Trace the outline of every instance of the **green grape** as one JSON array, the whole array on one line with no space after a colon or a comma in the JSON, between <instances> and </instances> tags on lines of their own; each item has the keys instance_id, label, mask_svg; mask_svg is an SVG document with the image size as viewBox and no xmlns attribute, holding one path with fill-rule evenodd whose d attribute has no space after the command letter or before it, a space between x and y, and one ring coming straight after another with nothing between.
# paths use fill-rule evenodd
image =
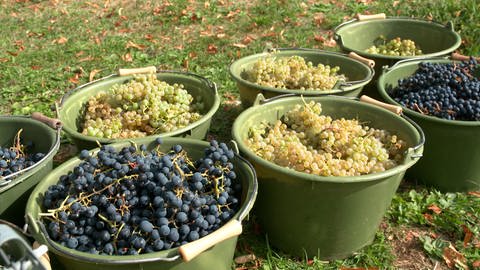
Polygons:
<instances>
[{"instance_id":1,"label":"green grape","mask_svg":"<svg viewBox=\"0 0 480 270\"><path fill-rule=\"evenodd\" d=\"M413 40L407 39L401 39L399 36L387 42L385 37L381 36L376 39L382 43L384 43L377 46L372 46L366 50L367 53L374 54L380 54L392 56L409 56L422 55L423 53L421 49L417 46Z\"/></svg>"},{"instance_id":2,"label":"green grape","mask_svg":"<svg viewBox=\"0 0 480 270\"><path fill-rule=\"evenodd\" d=\"M299 56L281 57L275 57L275 52L254 62L251 68L245 71L245 79L259 85L287 89L312 90L331 90L339 80L346 80L346 76L338 74L340 68L319 64L315 67L312 62L307 62L304 58Z\"/></svg>"},{"instance_id":3,"label":"green grape","mask_svg":"<svg viewBox=\"0 0 480 270\"><path fill-rule=\"evenodd\" d=\"M322 115L321 104L313 102L303 105L298 105L293 109L285 113L281 119L272 124L266 123L261 123L251 128L248 134L247 146L259 156L276 164L302 172L325 176L355 176L384 171L393 167L402 161L404 152L406 148L406 143L387 131L372 128L361 124L355 119L333 119L329 116Z\"/></svg>"},{"instance_id":4,"label":"green grape","mask_svg":"<svg viewBox=\"0 0 480 270\"><path fill-rule=\"evenodd\" d=\"M198 120L202 116L199 112L203 110L204 106L201 99L195 101L185 88L180 84L171 85L163 81L158 80L154 74L134 76L134 79L124 84L116 84L106 91L102 91L87 101L84 119L82 126L82 133L86 135L107 138L122 138L141 137L153 134L170 132L188 125Z\"/></svg>"}]
</instances>

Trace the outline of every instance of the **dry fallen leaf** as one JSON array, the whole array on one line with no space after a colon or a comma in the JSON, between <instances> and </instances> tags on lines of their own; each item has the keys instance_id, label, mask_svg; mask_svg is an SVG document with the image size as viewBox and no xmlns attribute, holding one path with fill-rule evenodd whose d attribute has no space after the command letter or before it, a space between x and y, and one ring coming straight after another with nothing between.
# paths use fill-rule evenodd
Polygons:
<instances>
[{"instance_id":1,"label":"dry fallen leaf","mask_svg":"<svg viewBox=\"0 0 480 270\"><path fill-rule=\"evenodd\" d=\"M131 48L135 48L139 50L143 50L147 47L144 45L135 43L132 41L128 41L126 45L126 49Z\"/></svg>"},{"instance_id":2,"label":"dry fallen leaf","mask_svg":"<svg viewBox=\"0 0 480 270\"><path fill-rule=\"evenodd\" d=\"M235 47L242 48L246 48L247 46L247 45L240 43L233 43L235 44L231 44Z\"/></svg>"},{"instance_id":3,"label":"dry fallen leaf","mask_svg":"<svg viewBox=\"0 0 480 270\"><path fill-rule=\"evenodd\" d=\"M217 47L213 44L209 44L207 50L208 53L212 54L216 54L218 51Z\"/></svg>"},{"instance_id":4,"label":"dry fallen leaf","mask_svg":"<svg viewBox=\"0 0 480 270\"><path fill-rule=\"evenodd\" d=\"M315 25L318 26L322 25L325 19L325 14L321 12L317 12L319 13L315 13L313 19Z\"/></svg>"},{"instance_id":5,"label":"dry fallen leaf","mask_svg":"<svg viewBox=\"0 0 480 270\"><path fill-rule=\"evenodd\" d=\"M81 62L90 61L94 60L94 57L90 56L89 56L82 58L77 61Z\"/></svg>"},{"instance_id":6,"label":"dry fallen leaf","mask_svg":"<svg viewBox=\"0 0 480 270\"><path fill-rule=\"evenodd\" d=\"M69 78L69 81L75 84L78 84L79 83L79 79L80 75L79 73L75 73L75 75L73 77Z\"/></svg>"},{"instance_id":7,"label":"dry fallen leaf","mask_svg":"<svg viewBox=\"0 0 480 270\"><path fill-rule=\"evenodd\" d=\"M465 234L464 241L463 240L464 247L467 247L469 242L471 241L473 234L471 230L465 225L462 225L463 230Z\"/></svg>"},{"instance_id":8,"label":"dry fallen leaf","mask_svg":"<svg viewBox=\"0 0 480 270\"><path fill-rule=\"evenodd\" d=\"M474 268L474 269L479 268L480 268L480 260L477 260L473 262L472 265Z\"/></svg>"},{"instance_id":9,"label":"dry fallen leaf","mask_svg":"<svg viewBox=\"0 0 480 270\"><path fill-rule=\"evenodd\" d=\"M36 65L32 65L31 68L33 70L37 70L41 69L41 66Z\"/></svg>"},{"instance_id":10,"label":"dry fallen leaf","mask_svg":"<svg viewBox=\"0 0 480 270\"><path fill-rule=\"evenodd\" d=\"M449 268L453 268L457 264L461 266L465 269L468 270L469 268L466 264L466 259L462 254L458 252L452 244L448 245L450 246L444 248L443 253L443 258L445 262Z\"/></svg>"},{"instance_id":11,"label":"dry fallen leaf","mask_svg":"<svg viewBox=\"0 0 480 270\"><path fill-rule=\"evenodd\" d=\"M9 59L7 58L0 58L0 62L4 63L9 61Z\"/></svg>"},{"instance_id":12,"label":"dry fallen leaf","mask_svg":"<svg viewBox=\"0 0 480 270\"><path fill-rule=\"evenodd\" d=\"M124 60L126 62L132 62L133 60L131 53L127 53L124 55L122 55L122 60Z\"/></svg>"},{"instance_id":13,"label":"dry fallen leaf","mask_svg":"<svg viewBox=\"0 0 480 270\"><path fill-rule=\"evenodd\" d=\"M55 40L55 43L60 44L65 44L68 40L68 38L61 36L63 37L58 38L60 39Z\"/></svg>"},{"instance_id":14,"label":"dry fallen leaf","mask_svg":"<svg viewBox=\"0 0 480 270\"><path fill-rule=\"evenodd\" d=\"M96 69L95 69L91 71L89 75L89 80L90 82L94 80L94 77L102 70Z\"/></svg>"},{"instance_id":15,"label":"dry fallen leaf","mask_svg":"<svg viewBox=\"0 0 480 270\"><path fill-rule=\"evenodd\" d=\"M442 211L442 209L437 206L438 205L433 204L429 206L428 209L433 211L436 214L440 214Z\"/></svg>"},{"instance_id":16,"label":"dry fallen leaf","mask_svg":"<svg viewBox=\"0 0 480 270\"><path fill-rule=\"evenodd\" d=\"M469 195L475 196L480 198L480 191L471 191L473 192L468 192Z\"/></svg>"},{"instance_id":17,"label":"dry fallen leaf","mask_svg":"<svg viewBox=\"0 0 480 270\"><path fill-rule=\"evenodd\" d=\"M256 260L256 256L253 254L246 254L248 255L244 255L236 257L234 260L236 264L245 264L253 261Z\"/></svg>"}]
</instances>

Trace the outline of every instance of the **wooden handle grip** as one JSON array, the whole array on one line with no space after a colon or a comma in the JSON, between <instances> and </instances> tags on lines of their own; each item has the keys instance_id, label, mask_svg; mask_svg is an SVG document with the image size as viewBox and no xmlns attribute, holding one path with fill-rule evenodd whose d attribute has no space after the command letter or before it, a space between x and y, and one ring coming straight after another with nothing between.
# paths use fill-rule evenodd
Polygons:
<instances>
[{"instance_id":1,"label":"wooden handle grip","mask_svg":"<svg viewBox=\"0 0 480 270\"><path fill-rule=\"evenodd\" d=\"M240 235L242 232L242 227L241 222L235 219L233 219L217 230L210 234L200 239L181 246L179 248L179 252L185 262L190 261L202 252L220 242L229 238Z\"/></svg>"},{"instance_id":2,"label":"wooden handle grip","mask_svg":"<svg viewBox=\"0 0 480 270\"><path fill-rule=\"evenodd\" d=\"M360 101L363 102L378 106L388 110L399 115L402 113L402 108L399 106L394 105L385 103L377 100L365 95L363 95L360 97Z\"/></svg>"},{"instance_id":3,"label":"wooden handle grip","mask_svg":"<svg viewBox=\"0 0 480 270\"><path fill-rule=\"evenodd\" d=\"M45 252L39 259L39 260L46 270L52 270L50 260L50 258L47 252ZM36 249L41 245L39 243L35 241L33 244L33 248Z\"/></svg>"},{"instance_id":4,"label":"wooden handle grip","mask_svg":"<svg viewBox=\"0 0 480 270\"><path fill-rule=\"evenodd\" d=\"M156 67L154 66L149 66L147 67L137 68L123 69L119 69L118 74L121 76L125 76L135 74L152 73L156 73L157 71Z\"/></svg>"},{"instance_id":5,"label":"wooden handle grip","mask_svg":"<svg viewBox=\"0 0 480 270\"><path fill-rule=\"evenodd\" d=\"M362 21L376 19L386 19L386 14L384 13L380 13L376 14L366 15L358 14L355 16L358 19L356 20Z\"/></svg>"},{"instance_id":6,"label":"wooden handle grip","mask_svg":"<svg viewBox=\"0 0 480 270\"><path fill-rule=\"evenodd\" d=\"M46 124L51 127L55 129L57 129L61 127L62 125L61 121L58 119L50 118L39 112L33 112L31 116L31 118L39 121Z\"/></svg>"},{"instance_id":7,"label":"wooden handle grip","mask_svg":"<svg viewBox=\"0 0 480 270\"><path fill-rule=\"evenodd\" d=\"M453 60L462 61L466 61L470 60L470 56L468 56L457 53L455 53L455 52L451 54L451 59ZM480 57L473 57L478 61L480 61Z\"/></svg>"},{"instance_id":8,"label":"wooden handle grip","mask_svg":"<svg viewBox=\"0 0 480 270\"><path fill-rule=\"evenodd\" d=\"M367 65L373 68L375 65L375 61L361 56L357 54L354 52L350 52L349 55L350 58L355 59L362 62Z\"/></svg>"}]
</instances>

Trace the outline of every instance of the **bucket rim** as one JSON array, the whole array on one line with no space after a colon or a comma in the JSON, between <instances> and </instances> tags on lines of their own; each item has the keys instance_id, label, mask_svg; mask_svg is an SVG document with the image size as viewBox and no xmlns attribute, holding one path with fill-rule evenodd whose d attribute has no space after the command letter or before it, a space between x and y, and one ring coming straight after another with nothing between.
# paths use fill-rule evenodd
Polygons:
<instances>
[{"instance_id":1,"label":"bucket rim","mask_svg":"<svg viewBox=\"0 0 480 270\"><path fill-rule=\"evenodd\" d=\"M178 135L189 131L196 127L200 126L213 117L220 106L220 98L218 94L217 84L204 77L193 73L180 71L168 70L161 70L156 73L157 76L162 74L169 75L180 75L196 79L202 81L208 89L212 91L214 101L212 107L196 121L182 128L174 130L170 132L149 135L141 138L152 137L152 138L159 137L169 137ZM110 79L113 79L122 77L126 79L131 79L134 75L121 76L116 74L112 74L99 79L82 85L72 90L63 97L62 96L61 104L56 104L56 111L59 118L61 121L64 116L62 112L65 103L85 88L94 86L97 83L103 82ZM133 138L127 138L117 139L96 137L94 136L84 135L76 130L76 129L64 124L63 127L64 131L75 140L93 143L108 144L133 140Z\"/></svg>"},{"instance_id":2,"label":"bucket rim","mask_svg":"<svg viewBox=\"0 0 480 270\"><path fill-rule=\"evenodd\" d=\"M462 41L460 34L453 29L453 25L450 21L445 25L438 22L426 20L418 18L400 17L393 17L389 16L384 19L364 20L365 21L353 20L345 22L337 26L334 30L334 38L339 44L341 48L348 51L352 51L362 56L372 59L397 60L410 59L414 58L417 59L441 56L449 54L456 50L460 46ZM355 48L355 47L347 45L342 41L342 32L354 27L360 27L364 25L381 23L386 21L395 23L397 22L429 25L436 28L445 30L445 34L448 34L455 38L455 43L449 48L436 52L426 54L411 56L394 56L378 54L372 54Z\"/></svg>"},{"instance_id":3,"label":"bucket rim","mask_svg":"<svg viewBox=\"0 0 480 270\"><path fill-rule=\"evenodd\" d=\"M35 173L41 168L45 166L48 161L52 159L60 147L61 141L61 134L62 126L58 127L55 129L40 121L33 118L29 116L21 115L0 115L0 122L6 120L8 121L11 120L16 122L19 121L40 127L49 132L54 137L54 141L49 150L42 159L37 162L29 167L16 172L4 177L0 175L0 194L7 191L16 185L22 183L26 179Z\"/></svg>"},{"instance_id":4,"label":"bucket rim","mask_svg":"<svg viewBox=\"0 0 480 270\"><path fill-rule=\"evenodd\" d=\"M368 174L357 176L323 176L300 172L290 168L284 167L273 162L265 160L257 155L241 141L238 130L244 128L244 124L249 115L253 113L257 106L250 107L241 113L234 122L232 129L232 134L238 145L241 151L246 157L263 166L282 173L292 175L297 179L314 182L318 182L342 184L359 183L381 181L386 178L404 172L418 161L423 151L423 145L422 136L423 132L420 127L416 127L408 120L392 112L380 107L362 102L352 98L330 95L332 96L321 96L311 97L291 96L279 98L259 106L271 106L280 103L286 103L290 101L298 101L312 99L321 103L321 100L328 100L328 99L345 102L351 104L356 104L353 106L365 106L370 108L390 115L405 123L405 125L409 126L414 130L419 141L419 145L409 147L406 151L403 163L382 172Z\"/></svg>"},{"instance_id":5,"label":"bucket rim","mask_svg":"<svg viewBox=\"0 0 480 270\"><path fill-rule=\"evenodd\" d=\"M289 54L295 53L300 56L305 55L326 55L343 59L362 67L366 71L367 75L363 79L356 81L349 81L341 82L332 89L326 90L312 90L290 89L285 89L259 85L244 79L239 73L234 70L244 64L251 63L252 61L271 54L270 50L245 56L237 59L229 65L229 72L232 78L238 83L246 85L250 88L282 94L291 93L311 96L335 94L351 92L369 83L375 75L375 70L371 67L362 62L352 58L346 54L332 51L304 48L277 48L277 55L283 57Z\"/></svg>"},{"instance_id":6,"label":"bucket rim","mask_svg":"<svg viewBox=\"0 0 480 270\"><path fill-rule=\"evenodd\" d=\"M436 63L451 63L460 62L460 61L448 59L430 58L424 59L413 59L409 61L398 63L390 67L385 66L382 73L378 79L377 84L377 88L380 94L388 103L396 105L402 107L404 112L412 117L424 120L429 122L452 126L475 127L480 126L480 121L453 120L449 120L440 118L439 117L422 114L405 106L402 105L391 97L387 92L385 85L385 81L388 76L395 70L407 68L412 66L420 64L421 62Z\"/></svg>"},{"instance_id":7,"label":"bucket rim","mask_svg":"<svg viewBox=\"0 0 480 270\"><path fill-rule=\"evenodd\" d=\"M34 198L36 194L42 194L52 183L42 180L35 188L32 192L27 202L26 211L26 218L29 230L33 230L32 234L37 241L41 238L42 242L46 242L49 247L54 252L69 259L80 260L90 263L109 264L115 265L122 264L137 264L155 262L170 262L183 259L179 252L179 247L169 249L155 252L136 255L108 255L92 254L71 249L63 246L51 239L46 230L45 225L39 220L39 214L32 215L32 209L40 207ZM247 184L245 200L233 217L222 226L222 227L232 220L242 221L246 218L253 207L257 197L258 191L258 186L257 175L252 164L238 153L237 154L233 146L235 158L248 169L248 173L252 178L246 180ZM163 138L163 143L174 144L180 144L189 143L199 147L205 148L209 146L209 142L197 139L172 137ZM117 149L134 144L138 145L152 143L154 138L143 137L108 145ZM56 168L52 170L51 174L60 174L65 172L67 168L83 162L76 156L66 161ZM88 150L91 153L99 152L100 148Z\"/></svg>"}]
</instances>

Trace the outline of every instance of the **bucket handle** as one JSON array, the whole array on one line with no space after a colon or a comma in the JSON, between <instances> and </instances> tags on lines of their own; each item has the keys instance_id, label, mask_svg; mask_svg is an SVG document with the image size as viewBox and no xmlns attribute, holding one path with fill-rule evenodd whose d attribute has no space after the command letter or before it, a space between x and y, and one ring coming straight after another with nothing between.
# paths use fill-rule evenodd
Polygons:
<instances>
[{"instance_id":1,"label":"bucket handle","mask_svg":"<svg viewBox=\"0 0 480 270\"><path fill-rule=\"evenodd\" d=\"M242 227L241 222L235 219L232 219L220 228L204 237L192 242L186 244L179 247L179 253L181 254L183 261L188 262L201 253L207 249L222 241L241 234L242 232Z\"/></svg>"},{"instance_id":2,"label":"bucket handle","mask_svg":"<svg viewBox=\"0 0 480 270\"><path fill-rule=\"evenodd\" d=\"M371 67L372 69L375 65L375 61L361 56L354 52L351 52L347 55L351 58L359 61Z\"/></svg>"},{"instance_id":3,"label":"bucket handle","mask_svg":"<svg viewBox=\"0 0 480 270\"><path fill-rule=\"evenodd\" d=\"M371 14L363 14L357 13L355 17L358 21L372 20L377 19L386 19L386 15L385 13Z\"/></svg>"},{"instance_id":4,"label":"bucket handle","mask_svg":"<svg viewBox=\"0 0 480 270\"><path fill-rule=\"evenodd\" d=\"M118 75L120 76L124 76L136 74L155 73L157 72L157 68L154 66L146 66L148 67L134 68L122 68L118 70Z\"/></svg>"},{"instance_id":5,"label":"bucket handle","mask_svg":"<svg viewBox=\"0 0 480 270\"><path fill-rule=\"evenodd\" d=\"M425 135L423 131L419 125L411 119L404 114L403 115L403 111L402 107L391 104L390 104L377 100L365 95L363 95L358 99L362 102L368 103L377 106L381 107L390 111L400 116L406 120L415 127L415 128L418 132L420 136L420 140L418 144L414 146L409 148L408 151L410 151L414 153L409 156L413 158L418 158L422 157L422 154L416 154L417 150L421 148L425 143Z\"/></svg>"},{"instance_id":6,"label":"bucket handle","mask_svg":"<svg viewBox=\"0 0 480 270\"><path fill-rule=\"evenodd\" d=\"M62 127L62 123L59 119L53 118L51 118L39 112L34 112L31 114L31 118L46 124L52 128L54 129L58 129Z\"/></svg>"}]
</instances>

